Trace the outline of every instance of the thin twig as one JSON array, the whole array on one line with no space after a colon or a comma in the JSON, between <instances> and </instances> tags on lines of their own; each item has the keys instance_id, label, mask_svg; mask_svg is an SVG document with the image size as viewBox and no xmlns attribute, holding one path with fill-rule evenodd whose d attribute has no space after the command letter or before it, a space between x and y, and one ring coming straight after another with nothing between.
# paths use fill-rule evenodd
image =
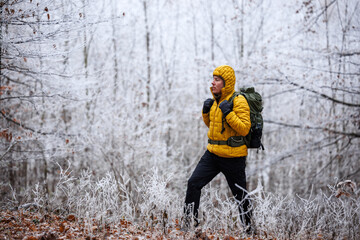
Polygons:
<instances>
[{"instance_id":1,"label":"thin twig","mask_svg":"<svg viewBox=\"0 0 360 240\"><path fill-rule=\"evenodd\" d=\"M4 158L7 153L10 152L10 151L13 147L14 146L18 143L18 141L14 141L13 144L12 143L9 147L5 152L0 158L0 161Z\"/></svg>"}]
</instances>

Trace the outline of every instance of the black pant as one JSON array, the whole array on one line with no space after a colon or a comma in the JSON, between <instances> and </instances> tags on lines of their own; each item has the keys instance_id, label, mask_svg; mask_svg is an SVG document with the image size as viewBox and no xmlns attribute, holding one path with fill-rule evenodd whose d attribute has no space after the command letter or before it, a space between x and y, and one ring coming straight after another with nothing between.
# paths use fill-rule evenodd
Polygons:
<instances>
[{"instance_id":1,"label":"black pant","mask_svg":"<svg viewBox=\"0 0 360 240\"><path fill-rule=\"evenodd\" d=\"M249 226L251 219L251 211L248 213L248 209L250 202L246 196L247 194L243 189L246 190L246 176L245 172L246 162L246 157L226 158L220 157L212 153L207 150L201 158L192 175L188 181L188 185L185 202L186 205L185 212L187 216L193 214L197 222L198 210L200 201L201 189L213 179L218 173L222 172L225 176L232 193L239 202L239 209L242 223ZM242 189L235 185L242 187Z\"/></svg>"}]
</instances>

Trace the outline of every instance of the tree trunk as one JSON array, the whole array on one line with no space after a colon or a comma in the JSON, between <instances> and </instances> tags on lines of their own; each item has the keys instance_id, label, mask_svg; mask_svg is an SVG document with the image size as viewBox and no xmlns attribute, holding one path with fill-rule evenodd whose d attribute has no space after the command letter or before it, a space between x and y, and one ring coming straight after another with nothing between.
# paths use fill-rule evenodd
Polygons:
<instances>
[{"instance_id":1,"label":"tree trunk","mask_svg":"<svg viewBox=\"0 0 360 240\"><path fill-rule=\"evenodd\" d=\"M146 46L146 58L147 70L146 89L147 103L147 107L149 107L150 103L150 98L151 90L150 92L151 76L151 64L150 39L150 35L148 19L148 9L147 5L146 0L143 0L144 18L145 22L145 26Z\"/></svg>"},{"instance_id":2,"label":"tree trunk","mask_svg":"<svg viewBox=\"0 0 360 240\"><path fill-rule=\"evenodd\" d=\"M214 61L215 56L214 51L215 40L214 35L214 24L212 10L212 5L210 0L209 8L210 8L209 12L210 18L210 23L211 39L211 59L213 63Z\"/></svg>"},{"instance_id":3,"label":"tree trunk","mask_svg":"<svg viewBox=\"0 0 360 240\"><path fill-rule=\"evenodd\" d=\"M113 52L114 75L114 85L113 92L114 104L117 100L117 95L119 79L119 75L118 56L117 42L115 41L119 38L117 38L115 21L116 17L117 8L116 3L117 2L116 0L112 0L112 41L114 54Z\"/></svg>"}]
</instances>

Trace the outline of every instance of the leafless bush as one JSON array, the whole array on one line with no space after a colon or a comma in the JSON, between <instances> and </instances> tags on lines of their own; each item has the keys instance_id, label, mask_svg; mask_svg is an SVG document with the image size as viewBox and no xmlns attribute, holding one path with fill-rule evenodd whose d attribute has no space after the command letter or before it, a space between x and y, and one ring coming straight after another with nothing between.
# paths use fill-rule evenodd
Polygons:
<instances>
[{"instance_id":1,"label":"leafless bush","mask_svg":"<svg viewBox=\"0 0 360 240\"><path fill-rule=\"evenodd\" d=\"M139 197L135 202L127 191L125 186L121 185L122 192L119 192L118 184L110 174L96 180L92 178L90 173L86 172L77 178L72 177L69 169L61 171L61 176L54 195L47 199L41 195L41 191L36 187L33 192L35 196L33 202L41 206L46 201L52 209L63 209L69 213L74 213L78 218L86 220L97 219L99 223L119 222L124 219L134 221L139 227L157 229L165 232L170 227L175 227L182 217L184 196L172 190L168 187L172 180L171 174L163 176L154 168L149 175L143 176L144 181L135 188ZM360 235L359 227L360 209L359 191L354 190L350 195L344 195L336 197L337 186L329 186L331 194L322 193L306 198L297 197L293 198L279 196L274 193L268 193L263 191L260 184L255 190L249 193L253 206L254 223L259 236L266 239L274 238L281 239L312 239L316 238L333 239L358 239ZM204 189L201 200L200 210L201 228L216 231L222 231L240 236L243 232L235 199L220 197L219 190L211 186Z\"/></svg>"},{"instance_id":2,"label":"leafless bush","mask_svg":"<svg viewBox=\"0 0 360 240\"><path fill-rule=\"evenodd\" d=\"M357 239L360 235L359 229L360 203L357 192L350 196L337 198L335 188L329 187L331 191L330 195L323 193L305 199L300 197L293 198L276 196L275 194L261 192L262 193L253 197L256 202L254 216L259 233L268 236L284 239L308 239L317 237L327 239Z\"/></svg>"}]
</instances>

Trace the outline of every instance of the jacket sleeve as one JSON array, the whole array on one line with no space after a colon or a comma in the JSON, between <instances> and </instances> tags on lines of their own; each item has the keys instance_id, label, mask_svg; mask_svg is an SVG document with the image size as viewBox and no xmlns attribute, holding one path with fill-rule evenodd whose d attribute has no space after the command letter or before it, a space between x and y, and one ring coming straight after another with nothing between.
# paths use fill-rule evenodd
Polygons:
<instances>
[{"instance_id":1,"label":"jacket sleeve","mask_svg":"<svg viewBox=\"0 0 360 240\"><path fill-rule=\"evenodd\" d=\"M226 120L232 129L242 136L246 136L249 132L251 127L250 114L250 109L248 104L247 101L244 96L240 95L234 99L233 104L233 111L229 113L226 117Z\"/></svg>"},{"instance_id":2,"label":"jacket sleeve","mask_svg":"<svg viewBox=\"0 0 360 240\"><path fill-rule=\"evenodd\" d=\"M209 113L202 113L203 120L207 127L209 127L210 122Z\"/></svg>"}]
</instances>

